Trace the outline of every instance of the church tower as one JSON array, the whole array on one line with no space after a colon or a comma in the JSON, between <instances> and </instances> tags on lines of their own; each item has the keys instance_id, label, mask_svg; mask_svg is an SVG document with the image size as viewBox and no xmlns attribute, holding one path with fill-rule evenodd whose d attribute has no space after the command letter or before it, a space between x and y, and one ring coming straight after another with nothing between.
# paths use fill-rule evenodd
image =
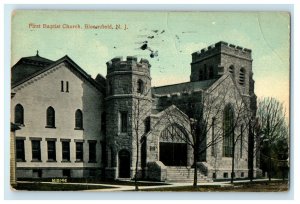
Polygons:
<instances>
[{"instance_id":1,"label":"church tower","mask_svg":"<svg viewBox=\"0 0 300 204\"><path fill-rule=\"evenodd\" d=\"M141 152L141 150L145 144L141 142L150 125L149 117L151 113L151 85L150 68L151 66L147 59L142 59L138 62L136 57L128 56L125 61L120 57L113 58L111 61L107 62L107 73L105 106L106 112L106 125L107 151L108 161L106 171L107 177L118 178L134 178L135 174L135 169L137 157L137 146L139 150L138 154L139 173L146 157Z\"/></svg>"},{"instance_id":2,"label":"church tower","mask_svg":"<svg viewBox=\"0 0 300 204\"><path fill-rule=\"evenodd\" d=\"M201 81L206 80L215 79L223 75L223 74L230 73L239 89L243 95L250 95L254 94L254 85L252 67L252 61L251 50L246 48L226 43L226 42L221 41L217 43L192 54L191 73L191 81Z\"/></svg>"}]
</instances>

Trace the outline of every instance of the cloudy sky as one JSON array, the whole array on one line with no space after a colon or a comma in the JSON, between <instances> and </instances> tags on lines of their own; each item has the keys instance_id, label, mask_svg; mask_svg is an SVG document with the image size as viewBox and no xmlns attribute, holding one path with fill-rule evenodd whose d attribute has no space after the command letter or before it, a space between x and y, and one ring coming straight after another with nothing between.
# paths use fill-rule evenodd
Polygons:
<instances>
[{"instance_id":1,"label":"cloudy sky","mask_svg":"<svg viewBox=\"0 0 300 204\"><path fill-rule=\"evenodd\" d=\"M11 63L14 64L22 57L35 55L38 49L40 56L50 59L56 60L66 55L70 57L88 73L94 77L99 73L106 77L106 62L117 56L136 56L140 58L147 58L151 64L152 85L157 86L188 81L190 76L191 53L206 47L221 40L233 44L252 49L254 78L256 82L255 91L258 97L272 96L283 102L288 110L289 96L289 80L290 18L288 13L274 12L253 12L249 13L229 12L126 12L120 12L48 11L15 11L12 17L12 56ZM85 24L94 25L112 25L113 29L85 29ZM43 28L43 24L50 25L60 25L60 28ZM63 28L67 25L75 27L71 29ZM40 29L29 25L40 25ZM116 25L120 25L120 29L115 29Z\"/></svg>"}]
</instances>

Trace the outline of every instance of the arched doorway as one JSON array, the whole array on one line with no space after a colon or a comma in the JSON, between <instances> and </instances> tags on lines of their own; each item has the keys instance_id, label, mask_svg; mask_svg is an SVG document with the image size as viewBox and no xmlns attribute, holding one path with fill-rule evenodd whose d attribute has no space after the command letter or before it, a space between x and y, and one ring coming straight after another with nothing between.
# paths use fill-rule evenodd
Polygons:
<instances>
[{"instance_id":1,"label":"arched doorway","mask_svg":"<svg viewBox=\"0 0 300 204\"><path fill-rule=\"evenodd\" d=\"M159 160L167 166L187 166L187 143L186 143L188 135L184 129L184 128L180 126L177 124L172 124L163 130L160 135L159 152Z\"/></svg>"},{"instance_id":2,"label":"arched doorway","mask_svg":"<svg viewBox=\"0 0 300 204\"><path fill-rule=\"evenodd\" d=\"M128 151L124 149L119 151L119 178L130 178L130 155L129 151Z\"/></svg>"}]
</instances>

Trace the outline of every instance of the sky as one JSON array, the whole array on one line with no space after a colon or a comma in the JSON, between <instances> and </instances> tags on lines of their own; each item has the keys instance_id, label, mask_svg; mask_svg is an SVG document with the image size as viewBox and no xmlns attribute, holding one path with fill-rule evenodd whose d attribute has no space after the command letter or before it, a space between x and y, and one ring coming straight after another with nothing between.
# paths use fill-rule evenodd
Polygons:
<instances>
[{"instance_id":1,"label":"sky","mask_svg":"<svg viewBox=\"0 0 300 204\"><path fill-rule=\"evenodd\" d=\"M56 60L66 55L70 57L93 78L99 73L106 77L106 62L117 56L134 56L148 59L151 65L152 87L189 81L190 73L191 54L212 44L222 41L248 48L252 50L253 66L255 85L255 92L258 97L274 97L284 103L285 108L289 110L290 39L290 15L285 12L134 12L60 11L15 11L12 15L12 42L11 46L12 52L11 65L15 64L20 58L35 55L37 49L40 56L53 60ZM85 24L112 26L114 29L85 29ZM53 28L43 28L43 24L47 25ZM63 28L68 25L76 28ZM121 29L115 29L119 25Z\"/></svg>"}]
</instances>

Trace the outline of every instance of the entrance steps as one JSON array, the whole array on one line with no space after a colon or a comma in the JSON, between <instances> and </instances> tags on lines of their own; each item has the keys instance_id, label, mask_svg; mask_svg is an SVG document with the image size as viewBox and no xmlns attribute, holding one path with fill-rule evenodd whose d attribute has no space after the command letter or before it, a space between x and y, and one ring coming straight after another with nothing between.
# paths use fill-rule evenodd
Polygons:
<instances>
[{"instance_id":1,"label":"entrance steps","mask_svg":"<svg viewBox=\"0 0 300 204\"><path fill-rule=\"evenodd\" d=\"M194 179L194 169L190 167L180 166L167 166L167 181L183 182L190 181L192 182ZM198 182L212 182L212 179L211 179L206 176L202 174L198 171L197 178Z\"/></svg>"}]
</instances>

